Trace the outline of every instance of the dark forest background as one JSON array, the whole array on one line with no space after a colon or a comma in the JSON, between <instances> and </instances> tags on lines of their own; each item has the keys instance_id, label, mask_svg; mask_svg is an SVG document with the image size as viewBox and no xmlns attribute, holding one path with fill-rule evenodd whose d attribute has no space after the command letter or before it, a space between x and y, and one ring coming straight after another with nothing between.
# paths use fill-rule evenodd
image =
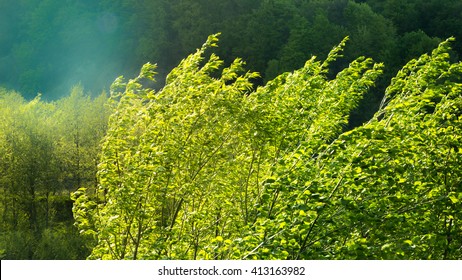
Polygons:
<instances>
[{"instance_id":1,"label":"dark forest background","mask_svg":"<svg viewBox=\"0 0 462 280\"><path fill-rule=\"evenodd\" d=\"M141 65L149 61L158 64L161 76L166 74L184 57L199 47L209 34L221 32L219 55L228 63L238 56L247 61L249 70L260 72L262 79L260 84L282 72L299 68L311 56L325 57L330 49L346 36L350 36L344 60L349 61L361 54L385 63L388 72L384 79L389 78L407 61L434 48L441 40L451 36L462 37L462 0L412 0L408 1L388 0L316 0L222 0L218 1L200 0L103 0L99 1L83 0L33 0L7 1L0 1L0 86L17 90L30 100L39 92L49 101L68 94L70 88L78 83L95 93L108 88L114 79L121 74L133 76ZM460 52L462 44L459 39L454 49Z\"/></svg>"}]
</instances>

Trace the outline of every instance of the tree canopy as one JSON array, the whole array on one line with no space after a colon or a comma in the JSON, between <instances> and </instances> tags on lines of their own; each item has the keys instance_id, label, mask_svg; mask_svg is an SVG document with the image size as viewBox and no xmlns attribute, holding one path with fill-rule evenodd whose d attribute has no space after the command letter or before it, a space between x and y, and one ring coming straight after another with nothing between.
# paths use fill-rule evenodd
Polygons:
<instances>
[{"instance_id":1,"label":"tree canopy","mask_svg":"<svg viewBox=\"0 0 462 280\"><path fill-rule=\"evenodd\" d=\"M81 232L95 241L91 259L401 259L459 259L460 255L461 210L460 138L461 120L461 63L450 63L450 40L444 41L430 54L411 61L396 76L388 87L380 109L369 122L350 131L343 132L350 113L381 74L383 66L363 57L356 59L333 78L328 78L329 65L335 62L344 48L346 40L332 50L325 60L309 59L302 68L279 76L254 91L251 81L257 74L243 71L243 62L238 59L226 67L216 54L207 55L217 41L215 34L195 53L184 59L167 77L165 86L159 91L145 85L147 80L154 82L155 65L144 65L139 76L124 83L120 78L113 86L111 95L120 101L110 119L98 172L99 183L96 196L88 195L86 188L75 192L74 216Z\"/></svg>"},{"instance_id":2,"label":"tree canopy","mask_svg":"<svg viewBox=\"0 0 462 280\"><path fill-rule=\"evenodd\" d=\"M249 69L260 73L262 77L257 83L262 84L282 73L299 68L313 55L325 58L332 47L346 36L350 36L350 43L345 51L346 61L350 61L363 54L386 64L386 77L390 78L410 59L430 51L438 45L439 38L461 37L460 0L430 1L414 0L405 2L392 0L383 1L321 0L287 1L239 0L206 1L188 0L174 1L154 0L72 1L50 0L44 1L29 0L0 3L0 85L20 91L28 99L33 99L39 91L46 100L54 100L66 94L72 86L80 82L94 94L108 87L119 74L133 76L145 62L157 63L160 77L165 77L178 63L181 59L196 49L209 34L222 32L221 47L217 52L226 63L231 63L235 57L242 57L248 64ZM413 42L413 48L401 43L402 38L416 32L423 38ZM455 48L460 57L460 44L457 40ZM380 102L381 95L374 102Z\"/></svg>"}]
</instances>

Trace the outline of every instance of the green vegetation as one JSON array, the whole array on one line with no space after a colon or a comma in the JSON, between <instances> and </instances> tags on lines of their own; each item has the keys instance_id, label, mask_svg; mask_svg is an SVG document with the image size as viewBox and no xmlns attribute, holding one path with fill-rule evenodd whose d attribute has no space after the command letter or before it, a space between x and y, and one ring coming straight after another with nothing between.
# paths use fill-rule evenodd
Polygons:
<instances>
[{"instance_id":1,"label":"green vegetation","mask_svg":"<svg viewBox=\"0 0 462 280\"><path fill-rule=\"evenodd\" d=\"M91 186L95 188L97 184L96 173L96 166L100 149L98 144L105 133L109 111L105 106L107 97L103 94L94 99L84 95L81 87L75 87L69 97L50 103L42 102L39 97L27 102L16 92L0 91L0 181L1 191L0 222L1 226L0 237L0 251L2 258L13 259L84 259L88 251L73 224L70 192L82 186Z\"/></svg>"},{"instance_id":2,"label":"green vegetation","mask_svg":"<svg viewBox=\"0 0 462 280\"><path fill-rule=\"evenodd\" d=\"M0 259L462 259L462 139L462 66L461 1L291 0L232 0L214 1L192 0L141 0L91 1L26 0L0 2Z\"/></svg>"},{"instance_id":3,"label":"green vegetation","mask_svg":"<svg viewBox=\"0 0 462 280\"><path fill-rule=\"evenodd\" d=\"M208 35L222 32L218 54L227 63L231 63L235 57L241 57L247 62L250 69L261 74L262 79L257 81L260 85L282 73L300 68L313 54L324 59L332 47L348 35L351 39L344 53L345 58L332 67L343 69L348 62L363 54L387 65L385 76L380 82L380 90L366 98L364 102L373 104L372 109L363 116L369 105L361 107L361 113L354 117L355 125L368 120L377 108L389 79L409 60L434 49L441 40L453 36L458 39L454 48L461 58L462 46L461 20L462 4L456 0L414 0L405 2L393 0L378 1L374 0L224 0L217 1L201 0L103 0L99 1L24 0L20 1L1 1L0 6L0 85L18 90L30 100L40 91L46 100L56 99L66 94L73 85L81 83L93 93L109 86L118 75L134 76L145 62L158 63L161 80L177 65L179 61L200 46Z\"/></svg>"},{"instance_id":4,"label":"green vegetation","mask_svg":"<svg viewBox=\"0 0 462 280\"><path fill-rule=\"evenodd\" d=\"M218 39L212 35L202 48L182 61L167 77L165 86L159 91L142 85L145 80L154 81L155 66L146 63L138 77L126 83L119 79L113 86L112 97L121 99L110 119L98 172L99 184L95 196L83 188L74 193L74 214L81 233L95 243L89 259L386 259L461 259L461 229L461 179L462 63L449 63L449 41L444 42L432 52L408 63L398 74L387 89L383 105L369 122L343 134L342 129L348 122L348 115L382 72L382 66L364 58L357 59L331 79L327 78L329 65L335 61L344 46L344 41L321 62L312 57L301 69L279 76L253 92L251 81L257 74L243 71L243 63L238 59L226 68L216 55L204 56Z\"/></svg>"}]
</instances>

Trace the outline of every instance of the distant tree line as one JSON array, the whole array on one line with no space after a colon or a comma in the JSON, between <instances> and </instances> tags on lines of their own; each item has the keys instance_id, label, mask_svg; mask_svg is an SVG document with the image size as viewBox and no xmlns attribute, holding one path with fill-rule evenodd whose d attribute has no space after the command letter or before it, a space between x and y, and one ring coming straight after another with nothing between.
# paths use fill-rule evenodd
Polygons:
<instances>
[{"instance_id":1,"label":"distant tree line","mask_svg":"<svg viewBox=\"0 0 462 280\"><path fill-rule=\"evenodd\" d=\"M88 252L83 239L78 234L77 229L73 226L72 203L70 193L80 187L86 186L95 188L98 183L96 175L100 147L99 143L105 133L110 108L107 104L107 98L104 93L93 99L83 93L82 87L75 87L68 97L52 102L43 102L39 96L28 102L18 93L0 89L0 191L1 195L0 210L0 257L8 259L78 259L85 258Z\"/></svg>"},{"instance_id":2,"label":"distant tree line","mask_svg":"<svg viewBox=\"0 0 462 280\"><path fill-rule=\"evenodd\" d=\"M64 94L75 84L81 82L87 88L97 93L104 87L108 87L117 75L124 74L133 76L142 64L147 62L158 63L161 77L166 75L182 58L195 50L209 34L222 32L219 54L226 62L231 62L237 56L248 62L248 68L261 74L260 84L283 72L299 68L312 54L324 58L332 47L346 36L350 36L350 42L345 53L345 61L350 61L361 54L385 63L389 70L384 79L392 77L395 72L410 59L435 48L438 42L451 36L462 38L462 2L455 0L416 0L406 1L388 0L384 1L368 0L357 1L347 0L229 0L217 1L195 0L116 0L88 1L29 0L25 1L3 1L0 5L0 84L18 90L28 98L32 98L40 91L46 99L54 99ZM462 44L461 40L454 45L460 57ZM380 97L371 97L375 103Z\"/></svg>"}]
</instances>

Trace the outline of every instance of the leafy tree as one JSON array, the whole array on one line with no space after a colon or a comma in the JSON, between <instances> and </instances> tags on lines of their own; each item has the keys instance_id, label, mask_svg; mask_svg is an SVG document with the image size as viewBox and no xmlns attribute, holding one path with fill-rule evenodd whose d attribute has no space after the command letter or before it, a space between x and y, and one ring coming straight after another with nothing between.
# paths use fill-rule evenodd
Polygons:
<instances>
[{"instance_id":1,"label":"leafy tree","mask_svg":"<svg viewBox=\"0 0 462 280\"><path fill-rule=\"evenodd\" d=\"M269 63L265 76L267 80L271 80L281 73L302 67L305 62L309 57L314 55L324 57L329 53L331 47L347 35L347 30L343 27L330 22L326 13L320 10L311 21L302 17L298 17L294 21L294 25L291 29L289 38L281 50L277 60L273 60L272 64L277 63L277 69L272 69L273 66ZM325 34L331 34L326 37Z\"/></svg>"},{"instance_id":2,"label":"leafy tree","mask_svg":"<svg viewBox=\"0 0 462 280\"><path fill-rule=\"evenodd\" d=\"M243 21L244 25L243 29L240 33L241 40L236 41L233 53L235 55L246 58L251 68L263 74L270 59L276 59L279 51L287 40L290 33L290 25L296 12L295 8L290 1L263 1L260 7L252 12L246 15L246 19Z\"/></svg>"},{"instance_id":3,"label":"leafy tree","mask_svg":"<svg viewBox=\"0 0 462 280\"><path fill-rule=\"evenodd\" d=\"M262 209L269 214L252 227L252 231L260 233L245 257L253 258L376 259L460 259L460 244L455 238L461 231L460 217L461 213L457 206L460 202L460 132L460 101L461 95L460 78L461 64L450 64L449 59L449 42L445 41L433 53L412 61L402 69L389 86L381 109L370 122L349 132L344 133L327 145L315 145L322 149L314 153L305 147L287 159L288 164L277 173L266 189L268 198L277 197L277 201L270 199Z\"/></svg>"},{"instance_id":4,"label":"leafy tree","mask_svg":"<svg viewBox=\"0 0 462 280\"><path fill-rule=\"evenodd\" d=\"M186 58L168 75L165 87L158 91L142 85L154 80L155 66L146 63L138 77L125 83L120 79L113 85L112 98L120 101L110 121L98 174L100 182L96 197L82 189L74 193L74 215L81 232L95 241L90 259L420 259L460 259L461 203L460 177L461 63L450 64L449 40L442 43L432 53L411 61L399 72L387 89L381 108L369 122L351 131L342 132L349 114L380 75L382 66L364 58L357 59L333 78L328 78L329 65L337 59L345 42L334 48L323 63L312 58L300 69L280 76L253 91L250 80L255 73L242 74L242 63L239 59L226 68L214 53L204 62L206 51L216 43L216 36L211 36L201 49Z\"/></svg>"},{"instance_id":5,"label":"leafy tree","mask_svg":"<svg viewBox=\"0 0 462 280\"><path fill-rule=\"evenodd\" d=\"M222 63L213 53L207 62L203 62L205 50L215 45L216 37L212 35L202 48L184 60L168 75L165 87L159 93L142 86L142 80L153 80L154 66L146 63L138 77L125 84L118 82L114 84L113 97L123 93L116 111L111 117L110 126L104 144L102 161L99 167L99 197L90 198L84 188L74 194L75 203L74 216L83 233L95 237L96 244L90 258L116 259L159 258L240 258L241 251L234 249L234 242L246 234L248 225L256 222L260 214L254 206L263 203L264 184L287 154L292 154L305 137L314 144L326 142L341 131L344 119L379 73L379 65L372 67L370 60L359 59L339 75L337 80L329 81L325 77L328 64L336 58L341 47L335 49L324 64L310 59L303 69L290 75L283 75L254 93L250 93L253 73L240 74L243 64L239 59L223 70L220 75L215 74ZM326 113L317 115L315 109L318 105L326 109Z\"/></svg>"},{"instance_id":6,"label":"leafy tree","mask_svg":"<svg viewBox=\"0 0 462 280\"><path fill-rule=\"evenodd\" d=\"M400 52L400 57L401 55L400 61L404 63L408 62L412 59L426 53L430 53L434 49L436 48L441 41L439 38L432 38L422 31L418 30L419 31L414 31L406 33L399 39L399 43L402 48Z\"/></svg>"},{"instance_id":7,"label":"leafy tree","mask_svg":"<svg viewBox=\"0 0 462 280\"><path fill-rule=\"evenodd\" d=\"M65 100L54 103L46 103L38 96L31 101L26 101L17 93L0 90L0 111L1 115L0 134L0 189L2 196L0 207L0 247L2 258L13 259L69 259L82 258L87 253L72 221L72 204L68 192L84 185L95 186L96 161L99 151L99 142L104 134L108 111L105 107L106 99L105 94L93 100L83 96L82 90L78 88ZM74 174L72 183L68 179L68 174ZM66 165L70 157L74 163Z\"/></svg>"},{"instance_id":8,"label":"leafy tree","mask_svg":"<svg viewBox=\"0 0 462 280\"><path fill-rule=\"evenodd\" d=\"M223 69L219 79L210 76L223 64L214 54L204 65L200 66L206 49L215 45L216 38L211 36L202 49L181 62L168 76L165 87L159 92L142 87L143 80L153 80L155 66L146 63L138 77L125 84L118 82L114 85L112 96L117 96L120 88L123 94L115 112L111 117L110 125L103 147L103 155L98 174L100 201L88 201L84 188L75 193L76 204L74 210L76 221L85 234L94 235L98 242L90 258L120 259L125 258L204 258L210 254L210 244L227 237L229 228L236 230L249 219L252 202L258 195L257 175L250 171L257 166L258 151L246 141L241 143L242 139L251 139L247 122L252 119L248 117L245 95L251 88L250 79L256 75L251 73L240 75L243 63L238 59L228 68ZM243 167L246 172L238 173Z\"/></svg>"},{"instance_id":9,"label":"leafy tree","mask_svg":"<svg viewBox=\"0 0 462 280\"><path fill-rule=\"evenodd\" d=\"M96 186L96 172L100 148L99 143L105 134L106 128L106 124L109 114L109 109L105 104L107 100L106 94L103 92L99 97L92 99L89 95L85 95L82 86L76 86L72 90L69 96L61 99L57 102L58 110L54 118L59 121L59 133L61 137L57 142L57 146L56 150L61 160L60 166L62 177L62 186L70 190L74 190L80 187Z\"/></svg>"},{"instance_id":10,"label":"leafy tree","mask_svg":"<svg viewBox=\"0 0 462 280\"><path fill-rule=\"evenodd\" d=\"M462 35L459 27L461 23L460 16L462 9L462 4L456 0L436 1L414 0L405 2L393 0L382 1L372 0L361 1L367 3L376 12L391 20L397 29L400 35L411 32L419 32L420 29L431 37L446 38L452 36L458 38ZM459 41L452 43L456 46L455 51L460 57L461 53L461 42ZM400 49L405 50L405 45Z\"/></svg>"},{"instance_id":11,"label":"leafy tree","mask_svg":"<svg viewBox=\"0 0 462 280\"><path fill-rule=\"evenodd\" d=\"M27 229L25 233L30 233L32 241L38 239L43 228L49 226L50 214L49 194L54 191L54 183L58 174L56 169L53 145L55 135L52 131L54 123L51 117L55 109L52 104L45 104L41 102L39 97L27 103L16 93L2 97L2 113L7 114L3 126L2 160L5 164L2 169L2 188L5 195L3 209L4 231ZM25 252L29 259L33 257L34 245L29 243L28 248Z\"/></svg>"}]
</instances>

